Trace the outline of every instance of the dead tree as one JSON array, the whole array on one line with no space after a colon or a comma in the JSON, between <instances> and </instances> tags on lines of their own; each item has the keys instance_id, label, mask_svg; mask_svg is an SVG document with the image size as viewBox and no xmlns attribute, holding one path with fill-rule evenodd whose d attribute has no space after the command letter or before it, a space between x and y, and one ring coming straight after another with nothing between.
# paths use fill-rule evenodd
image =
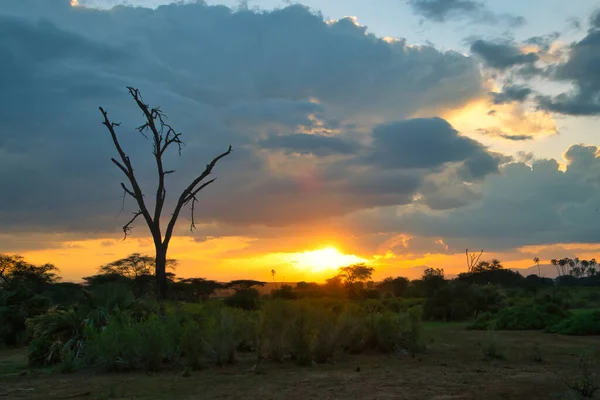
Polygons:
<instances>
[{"instance_id":1,"label":"dead tree","mask_svg":"<svg viewBox=\"0 0 600 400\"><path fill-rule=\"evenodd\" d=\"M466 249L466 253L465 251L467 262L467 268L468 268L467 272L469 273L473 272L474 269L477 265L483 253L483 249L479 254L475 253L469 253L469 249Z\"/></svg>"},{"instance_id":2,"label":"dead tree","mask_svg":"<svg viewBox=\"0 0 600 400\"><path fill-rule=\"evenodd\" d=\"M166 266L167 262L167 252L177 220L183 207L189 205L191 209L191 221L190 230L195 229L194 218L194 208L199 192L215 181L215 178L207 180L218 161L232 152L231 146L224 152L213 159L205 168L183 191L178 198L170 219L163 236L161 229L161 218L166 196L165 177L175 172L174 170L166 170L162 158L171 146L176 146L180 155L183 143L181 139L181 133L177 133L166 121L166 115L158 108L151 108L143 101L139 90L131 87L127 87L130 94L143 114L146 122L137 129L146 139L150 139L153 145L153 153L158 174L158 181L155 196L154 210L152 212L146 203L145 197L139 184L131 161L120 144L115 129L121 124L111 122L106 111L99 107L104 119L103 124L108 130L118 154L118 158L111 158L112 162L121 170L127 179L127 183L121 181L121 186L124 191L124 197L131 196L136 202L138 209L130 220L123 226L124 240L130 232L132 224L139 216L143 217L151 233L156 248L155 271L157 286L157 298L159 302L165 299L167 288Z\"/></svg>"}]
</instances>

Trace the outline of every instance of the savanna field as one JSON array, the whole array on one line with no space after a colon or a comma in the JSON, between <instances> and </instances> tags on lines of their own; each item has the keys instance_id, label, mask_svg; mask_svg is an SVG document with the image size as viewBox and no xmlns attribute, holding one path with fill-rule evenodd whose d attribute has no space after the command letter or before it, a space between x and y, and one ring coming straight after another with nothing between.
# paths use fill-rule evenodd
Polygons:
<instances>
[{"instance_id":1,"label":"savanna field","mask_svg":"<svg viewBox=\"0 0 600 400\"><path fill-rule=\"evenodd\" d=\"M221 283L200 278L179 280L170 275L168 300L160 307L155 301L151 257L136 254L101 267L98 274L88 277L82 285L58 282L52 265L35 266L18 257L2 256L3 280L0 317L3 346L0 357L0 396L7 398L38 399L86 398L101 399L325 398L388 399L552 399L592 398L600 385L598 357L600 348L600 292L596 274L576 277L569 273L555 280L532 275L525 278L495 262L481 262L471 271L448 281L440 269L427 269L420 279L392 278L376 283L370 280L373 269L361 264L344 267L324 284L301 282L295 285L272 283L270 294L263 281L243 280Z\"/></svg>"}]
</instances>

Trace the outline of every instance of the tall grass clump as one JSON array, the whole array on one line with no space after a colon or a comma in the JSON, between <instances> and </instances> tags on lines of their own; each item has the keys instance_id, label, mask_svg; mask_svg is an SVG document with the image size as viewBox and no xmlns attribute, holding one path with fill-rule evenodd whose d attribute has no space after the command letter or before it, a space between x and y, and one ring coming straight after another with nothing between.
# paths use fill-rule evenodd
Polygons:
<instances>
[{"instance_id":1,"label":"tall grass clump","mask_svg":"<svg viewBox=\"0 0 600 400\"><path fill-rule=\"evenodd\" d=\"M216 310L215 314L207 321L207 326L204 330L204 341L206 352L218 366L235 363L237 358L237 349L244 341L248 340L254 336L253 332L248 332L246 328L251 325L246 322L247 317L242 310L227 307L223 307Z\"/></svg>"},{"instance_id":2,"label":"tall grass clump","mask_svg":"<svg viewBox=\"0 0 600 400\"><path fill-rule=\"evenodd\" d=\"M505 358L504 349L499 341L493 325L494 324L490 324L486 332L483 340L481 346L484 358L488 359L492 359L501 360Z\"/></svg>"}]
</instances>

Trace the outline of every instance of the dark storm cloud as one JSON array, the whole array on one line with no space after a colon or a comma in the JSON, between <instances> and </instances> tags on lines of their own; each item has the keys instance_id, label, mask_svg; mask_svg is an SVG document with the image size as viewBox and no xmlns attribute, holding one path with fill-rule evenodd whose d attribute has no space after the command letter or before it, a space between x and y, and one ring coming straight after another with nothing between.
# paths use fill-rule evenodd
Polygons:
<instances>
[{"instance_id":1,"label":"dark storm cloud","mask_svg":"<svg viewBox=\"0 0 600 400\"><path fill-rule=\"evenodd\" d=\"M420 236L443 237L455 252L466 247L482 247L488 250L511 249L517 246L558 243L597 242L600 238L600 228L597 209L600 202L600 160L598 148L594 146L573 145L565 154L568 165L566 172L561 171L557 162L552 159L533 161L532 167L518 161L504 166L501 174L490 176L482 188L480 201L471 203L464 207L439 215L418 211L405 213L390 220L390 215L381 216L380 231L392 230L396 227L402 227L403 232Z\"/></svg>"},{"instance_id":2,"label":"dark storm cloud","mask_svg":"<svg viewBox=\"0 0 600 400\"><path fill-rule=\"evenodd\" d=\"M458 135L445 121L406 121L415 111L447 109L484 96L486 92L477 62L456 52L442 52L430 46L411 46L402 40L388 42L368 33L351 19L330 22L298 5L270 12L233 11L225 7L210 7L200 3L164 6L157 9L119 7L107 11L68 6L69 0L4 0L0 2L0 87L0 224L5 231L117 232L133 206L128 200L124 215L117 215L122 203L118 183L123 179L108 159L115 154L97 108L104 105L113 121L123 123L117 130L145 189L152 190L155 177L149 143L133 129L141 123L141 114L127 95L125 85L139 86L146 102L163 108L186 143L182 157L170 156L165 162L176 171L167 187L172 198L210 159L232 143L235 152L219 164L214 174L220 180L200 196L199 219L239 224L283 225L337 216L363 209L411 203L430 174L458 167L464 176L475 179L495 171L493 158L480 144ZM392 160L391 148L408 159L403 164ZM405 127L398 142L388 130ZM372 135L375 139L373 146L357 145ZM414 153L426 150L425 161L415 159ZM380 128L373 126L372 120L385 121ZM276 157L283 149L286 160ZM302 160L309 153L316 159ZM381 161L368 155L380 154Z\"/></svg>"},{"instance_id":3,"label":"dark storm cloud","mask_svg":"<svg viewBox=\"0 0 600 400\"><path fill-rule=\"evenodd\" d=\"M486 8L482 1L470 0L408 0L409 5L413 8L414 12L426 19L440 23L450 20L456 20L467 19L474 23L499 24L505 24L511 27L516 27L524 25L526 21L524 17L505 14L496 14Z\"/></svg>"},{"instance_id":4,"label":"dark storm cloud","mask_svg":"<svg viewBox=\"0 0 600 400\"><path fill-rule=\"evenodd\" d=\"M501 92L491 92L490 94L492 95L494 104L504 104L514 102L522 102L526 100L533 91L529 87L522 85L514 85L508 84L503 87Z\"/></svg>"},{"instance_id":5,"label":"dark storm cloud","mask_svg":"<svg viewBox=\"0 0 600 400\"><path fill-rule=\"evenodd\" d=\"M584 116L600 114L600 76L598 72L600 68L600 28L597 24L597 12L592 19L592 26L587 35L580 41L572 45L569 51L567 61L554 67L551 78L560 81L571 82L574 86L574 91L566 93L562 93L556 96L540 95L536 97L541 108L550 111L563 114Z\"/></svg>"},{"instance_id":6,"label":"dark storm cloud","mask_svg":"<svg viewBox=\"0 0 600 400\"><path fill-rule=\"evenodd\" d=\"M478 178L497 171L499 162L479 143L467 137L461 135L446 121L440 118L421 118L404 121L394 122L377 127L373 132L374 143L373 141L374 150L369 156L369 162L390 169L396 168L400 169L421 168L436 170L449 163L463 163L461 170L465 177Z\"/></svg>"},{"instance_id":7,"label":"dark storm cloud","mask_svg":"<svg viewBox=\"0 0 600 400\"><path fill-rule=\"evenodd\" d=\"M481 39L477 39L471 45L471 52L478 56L483 60L484 64L492 68L500 70L505 70L514 66L523 65L530 65L534 63L539 59L538 55L532 52L527 53L523 53L514 43L497 41L488 41Z\"/></svg>"}]
</instances>

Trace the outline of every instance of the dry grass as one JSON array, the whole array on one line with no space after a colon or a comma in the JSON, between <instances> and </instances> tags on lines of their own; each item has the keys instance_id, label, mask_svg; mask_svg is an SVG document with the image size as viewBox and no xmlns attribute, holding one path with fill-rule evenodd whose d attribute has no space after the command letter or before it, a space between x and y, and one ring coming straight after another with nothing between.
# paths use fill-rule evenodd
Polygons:
<instances>
[{"instance_id":1,"label":"dry grass","mask_svg":"<svg viewBox=\"0 0 600 400\"><path fill-rule=\"evenodd\" d=\"M487 400L504 399L568 399L566 387L547 368L559 370L563 376L576 373L580 353L599 345L598 337L570 337L531 332L496 332L505 350L505 359L492 361L484 359L480 345L486 332L468 331L460 324L428 324L426 328L428 339L428 353L416 357L367 355L346 358L335 364L302 369L291 363L278 364L268 363L254 370L252 360L243 361L233 367L213 368L193 373L185 378L180 370L149 375L141 373L121 374L96 374L85 372L63 375L45 371L26 371L23 352L0 352L0 398L31 399L60 399L75 398L98 399L277 399L293 400L306 399L475 399ZM546 364L533 362L531 356L534 343L538 343Z\"/></svg>"}]
</instances>

